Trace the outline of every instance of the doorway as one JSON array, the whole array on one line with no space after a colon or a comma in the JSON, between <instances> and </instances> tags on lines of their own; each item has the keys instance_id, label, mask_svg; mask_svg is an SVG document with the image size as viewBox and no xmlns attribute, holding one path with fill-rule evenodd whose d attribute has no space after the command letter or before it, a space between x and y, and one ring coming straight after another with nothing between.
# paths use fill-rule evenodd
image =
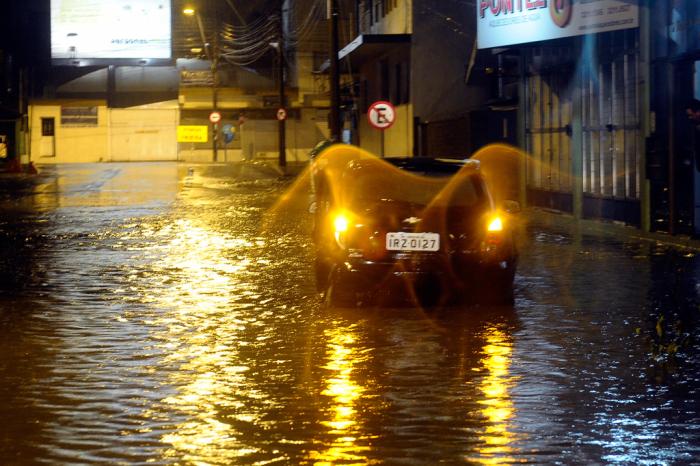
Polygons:
<instances>
[{"instance_id":1,"label":"doorway","mask_svg":"<svg viewBox=\"0 0 700 466\"><path fill-rule=\"evenodd\" d=\"M39 153L39 157L56 157L55 125L55 117L41 117L41 135Z\"/></svg>"},{"instance_id":2,"label":"doorway","mask_svg":"<svg viewBox=\"0 0 700 466\"><path fill-rule=\"evenodd\" d=\"M687 114L687 110L695 99L700 105L700 59L696 58L677 62L674 67L674 82L672 99L673 105L673 122L671 147L672 159L670 163L672 171L671 185L673 190L674 210L674 233L694 235L700 235L700 121L692 121Z\"/></svg>"}]
</instances>

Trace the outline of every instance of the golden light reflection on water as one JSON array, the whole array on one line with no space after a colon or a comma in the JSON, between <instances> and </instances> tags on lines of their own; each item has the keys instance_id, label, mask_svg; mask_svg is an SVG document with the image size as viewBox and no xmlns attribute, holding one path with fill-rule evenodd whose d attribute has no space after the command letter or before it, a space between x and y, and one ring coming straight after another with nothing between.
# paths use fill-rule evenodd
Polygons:
<instances>
[{"instance_id":1,"label":"golden light reflection on water","mask_svg":"<svg viewBox=\"0 0 700 466\"><path fill-rule=\"evenodd\" d=\"M481 367L477 371L486 371L479 385L479 390L484 397L479 401L481 414L486 422L485 428L479 438L483 443L479 449L477 457L469 458L469 461L482 464L509 464L517 461L511 455L516 452L512 445L517 436L512 432L512 422L515 416L515 409L510 396L510 389L514 383L515 379L510 373L513 348L507 334L497 327L488 327L484 335L486 341L482 351Z\"/></svg>"},{"instance_id":2,"label":"golden light reflection on water","mask_svg":"<svg viewBox=\"0 0 700 466\"><path fill-rule=\"evenodd\" d=\"M236 301L248 296L254 299L258 294L245 277L252 262L250 248L257 244L248 240L232 237L191 220L180 220L174 224L173 231L169 232L170 242L164 246L168 254L159 266L168 280L157 290L159 303L165 311L163 317L155 324L166 328L161 337L162 347L169 355L163 363L176 369L170 373L168 384L175 388L176 393L162 401L176 414L177 424L160 440L169 446L165 456L199 464L234 464L238 458L254 454L259 450L236 440L239 432L234 423L256 423L260 416L251 410L245 401L261 397L247 380L248 367L240 363L236 341L238 336L251 322L242 315Z\"/></svg>"},{"instance_id":3,"label":"golden light reflection on water","mask_svg":"<svg viewBox=\"0 0 700 466\"><path fill-rule=\"evenodd\" d=\"M325 335L328 340L327 347L327 364L323 367L328 373L326 380L326 388L322 391L323 395L330 398L332 403L328 412L329 417L321 423L329 429L328 433L334 437L330 446L325 450L311 452L310 458L315 464L320 466L336 464L372 464L373 462L364 454L371 449L366 445L360 445L358 441L361 434L361 426L358 426L358 403L365 393L367 389L356 382L356 372L359 364L366 360L366 355L358 346L358 334L355 326L345 327L340 326L326 330Z\"/></svg>"}]
</instances>

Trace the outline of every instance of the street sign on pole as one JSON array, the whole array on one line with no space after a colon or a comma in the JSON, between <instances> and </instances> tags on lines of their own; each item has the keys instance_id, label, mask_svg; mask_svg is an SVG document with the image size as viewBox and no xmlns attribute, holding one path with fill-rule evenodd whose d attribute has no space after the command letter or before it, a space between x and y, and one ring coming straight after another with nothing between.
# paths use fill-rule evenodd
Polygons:
<instances>
[{"instance_id":1,"label":"street sign on pole","mask_svg":"<svg viewBox=\"0 0 700 466\"><path fill-rule=\"evenodd\" d=\"M370 124L375 128L383 131L392 126L396 117L395 107L389 102L385 101L377 101L370 105L367 113L367 117Z\"/></svg>"},{"instance_id":2,"label":"street sign on pole","mask_svg":"<svg viewBox=\"0 0 700 466\"><path fill-rule=\"evenodd\" d=\"M280 121L286 120L287 116L287 113L285 109L284 108L280 108L277 112L277 119Z\"/></svg>"},{"instance_id":3,"label":"street sign on pole","mask_svg":"<svg viewBox=\"0 0 700 466\"><path fill-rule=\"evenodd\" d=\"M229 144L234 140L235 136L235 130L233 125L231 124L226 124L222 126L222 131L224 135L224 140L225 144Z\"/></svg>"},{"instance_id":4,"label":"street sign on pole","mask_svg":"<svg viewBox=\"0 0 700 466\"><path fill-rule=\"evenodd\" d=\"M215 111L210 113L209 118L210 122L215 124L221 121L222 116L221 115L218 111Z\"/></svg>"}]
</instances>

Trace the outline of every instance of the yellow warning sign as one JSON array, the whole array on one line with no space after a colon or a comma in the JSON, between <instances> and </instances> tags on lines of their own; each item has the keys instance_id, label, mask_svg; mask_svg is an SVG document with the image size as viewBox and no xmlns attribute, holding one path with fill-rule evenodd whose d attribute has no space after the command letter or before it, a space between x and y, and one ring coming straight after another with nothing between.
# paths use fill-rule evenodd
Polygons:
<instances>
[{"instance_id":1,"label":"yellow warning sign","mask_svg":"<svg viewBox=\"0 0 700 466\"><path fill-rule=\"evenodd\" d=\"M187 142L195 143L200 142L208 142L208 138L209 126L195 126L181 125L177 127L177 141L186 143Z\"/></svg>"}]
</instances>

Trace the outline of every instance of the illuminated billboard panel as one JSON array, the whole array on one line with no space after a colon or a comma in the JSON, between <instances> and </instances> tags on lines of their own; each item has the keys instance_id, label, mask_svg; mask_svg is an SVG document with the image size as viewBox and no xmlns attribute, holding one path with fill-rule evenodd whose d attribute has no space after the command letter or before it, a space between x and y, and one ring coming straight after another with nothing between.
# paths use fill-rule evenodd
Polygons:
<instances>
[{"instance_id":1,"label":"illuminated billboard panel","mask_svg":"<svg viewBox=\"0 0 700 466\"><path fill-rule=\"evenodd\" d=\"M150 60L148 59L167 60L171 58L171 4L169 0L51 0L51 39L52 59L56 62L67 61L76 63L82 60L118 61L132 59Z\"/></svg>"},{"instance_id":2,"label":"illuminated billboard panel","mask_svg":"<svg viewBox=\"0 0 700 466\"><path fill-rule=\"evenodd\" d=\"M482 49L582 35L639 27L639 17L637 0L476 0L478 48Z\"/></svg>"}]
</instances>

